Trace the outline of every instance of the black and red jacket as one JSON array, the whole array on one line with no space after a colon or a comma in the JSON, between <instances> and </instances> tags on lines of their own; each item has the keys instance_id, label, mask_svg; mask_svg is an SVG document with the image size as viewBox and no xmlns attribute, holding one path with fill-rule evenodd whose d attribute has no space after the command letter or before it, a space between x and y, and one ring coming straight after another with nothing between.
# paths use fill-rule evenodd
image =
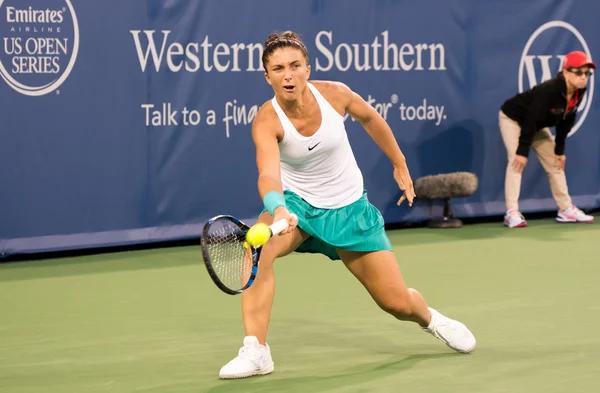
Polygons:
<instances>
[{"instance_id":1,"label":"black and red jacket","mask_svg":"<svg viewBox=\"0 0 600 393\"><path fill-rule=\"evenodd\" d=\"M561 72L556 77L536 86L505 101L501 108L506 116L517 122L521 128L518 148L515 154L527 157L535 134L539 130L546 127L556 127L555 146L555 155L564 155L565 141L567 136L575 122L578 108L587 89L578 89L574 96L577 100L574 106L568 109L566 82Z\"/></svg>"}]
</instances>

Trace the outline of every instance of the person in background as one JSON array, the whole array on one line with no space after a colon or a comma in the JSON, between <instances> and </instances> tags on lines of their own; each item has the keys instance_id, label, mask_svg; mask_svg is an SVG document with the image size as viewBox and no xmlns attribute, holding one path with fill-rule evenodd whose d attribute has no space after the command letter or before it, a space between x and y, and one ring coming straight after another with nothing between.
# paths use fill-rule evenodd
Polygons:
<instances>
[{"instance_id":1,"label":"person in background","mask_svg":"<svg viewBox=\"0 0 600 393\"><path fill-rule=\"evenodd\" d=\"M564 169L566 161L565 148L566 138L575 123L578 108L583 100L589 78L596 66L584 52L574 51L565 56L562 70L556 77L536 86L505 101L499 113L499 127L507 150L508 158L505 181L505 192L506 212L503 225L512 228L528 226L526 220L520 212L518 203L521 185L522 173L528 162L528 154L532 146L548 176L551 190L559 210L555 221L562 223L590 223L594 221L594 217L586 214L573 205L568 189ZM554 141L548 127L555 127L556 135Z\"/></svg>"}]
</instances>

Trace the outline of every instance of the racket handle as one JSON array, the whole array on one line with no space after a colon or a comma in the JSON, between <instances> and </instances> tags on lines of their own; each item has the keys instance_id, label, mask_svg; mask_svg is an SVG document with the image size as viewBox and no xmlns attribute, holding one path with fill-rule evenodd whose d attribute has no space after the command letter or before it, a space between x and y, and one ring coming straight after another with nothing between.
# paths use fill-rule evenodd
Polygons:
<instances>
[{"instance_id":1,"label":"racket handle","mask_svg":"<svg viewBox=\"0 0 600 393\"><path fill-rule=\"evenodd\" d=\"M272 233L272 237L277 235L283 231L288 228L289 224L288 224L287 220L283 219L274 223L270 226L269 227ZM297 219L297 216L291 212L290 216Z\"/></svg>"}]
</instances>

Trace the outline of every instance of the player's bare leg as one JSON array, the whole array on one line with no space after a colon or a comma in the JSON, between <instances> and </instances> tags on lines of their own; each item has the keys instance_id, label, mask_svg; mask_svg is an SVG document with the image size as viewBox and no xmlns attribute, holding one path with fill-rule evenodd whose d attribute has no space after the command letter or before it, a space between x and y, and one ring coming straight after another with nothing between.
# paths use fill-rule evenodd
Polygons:
<instances>
[{"instance_id":1,"label":"player's bare leg","mask_svg":"<svg viewBox=\"0 0 600 393\"><path fill-rule=\"evenodd\" d=\"M381 251L366 253L351 252L338 249L338 253L349 270L362 283L379 307L398 319L416 322L424 328L430 324L431 314L422 295L414 289L407 288L394 255L391 251Z\"/></svg>"},{"instance_id":2,"label":"player's bare leg","mask_svg":"<svg viewBox=\"0 0 600 393\"><path fill-rule=\"evenodd\" d=\"M258 273L252 286L242 293L242 312L246 337L237 357L232 360L221 369L219 374L220 378L229 379L234 379L267 374L271 373L274 369L274 364L270 353L270 349L266 342L269 320L275 293L275 282L273 266L275 259L293 252L302 242L308 238L307 234L297 228L288 234L273 237L264 245L261 253ZM258 221L268 225L272 224L273 219L268 213L264 213Z\"/></svg>"},{"instance_id":3,"label":"player's bare leg","mask_svg":"<svg viewBox=\"0 0 600 393\"><path fill-rule=\"evenodd\" d=\"M297 227L294 231L288 234L271 238L264 246L260 257L259 272L253 285L242 294L242 311L246 336L256 336L260 344L265 344L266 340L268 327L275 291L275 281L273 265L276 258L284 256L296 250L301 243L309 237ZM260 217L258 221L271 226L272 218L267 212Z\"/></svg>"},{"instance_id":4,"label":"player's bare leg","mask_svg":"<svg viewBox=\"0 0 600 393\"><path fill-rule=\"evenodd\" d=\"M407 288L394 255L391 251L381 251L365 253L352 252L341 250L337 251L348 268L364 286L381 309L389 313L398 319L416 322L426 331L444 342L454 350L465 353L471 352L477 343L474 337L464 324L446 317L434 309L428 307L422 295L415 289Z\"/></svg>"}]
</instances>

